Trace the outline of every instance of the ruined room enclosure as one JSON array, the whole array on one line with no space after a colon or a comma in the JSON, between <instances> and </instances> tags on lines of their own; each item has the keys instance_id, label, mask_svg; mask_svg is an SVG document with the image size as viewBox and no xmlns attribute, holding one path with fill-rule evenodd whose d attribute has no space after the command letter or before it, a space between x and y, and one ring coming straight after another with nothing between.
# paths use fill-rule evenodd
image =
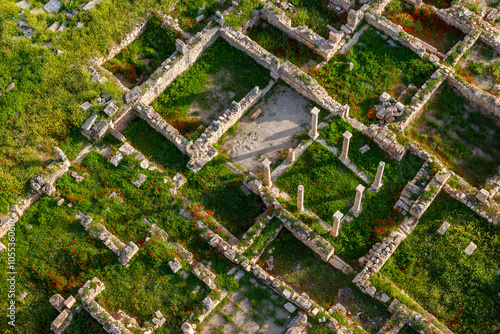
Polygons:
<instances>
[{"instance_id":1,"label":"ruined room enclosure","mask_svg":"<svg viewBox=\"0 0 500 334\"><path fill-rule=\"evenodd\" d=\"M352 277L335 268L322 260L312 251L287 230L282 230L276 239L269 244L259 260L262 268L288 284L299 293L306 292L310 298L326 309L328 309L337 303L341 303L351 314L352 320L360 322L363 327L371 333L376 333L384 324L390 316L385 306L374 299L362 293L356 286L351 283Z\"/></svg>"},{"instance_id":2,"label":"ruined room enclosure","mask_svg":"<svg viewBox=\"0 0 500 334\"><path fill-rule=\"evenodd\" d=\"M232 101L239 101L256 86L265 88L269 83L270 78L269 72L256 63L253 59L242 52L232 47L222 38L218 38L193 65L178 77L151 103L152 107L170 124L189 140L195 141L203 131L203 127L208 126L210 122L217 119L230 106Z\"/></svg>"},{"instance_id":3,"label":"ruined room enclosure","mask_svg":"<svg viewBox=\"0 0 500 334\"><path fill-rule=\"evenodd\" d=\"M466 179L472 185L478 187L482 186L487 178L497 173L500 162L500 121L496 118L485 113L459 94L449 83L445 82L438 90L429 103L425 106L425 110L405 133L436 155L445 163L447 167Z\"/></svg>"},{"instance_id":4,"label":"ruined room enclosure","mask_svg":"<svg viewBox=\"0 0 500 334\"><path fill-rule=\"evenodd\" d=\"M429 8L423 7L419 9L415 9L412 5L408 4L402 0L396 0L390 2L385 11L384 16L402 27L404 31L418 38L436 48L443 55L447 53L457 42L462 40L465 35L458 29L445 23Z\"/></svg>"},{"instance_id":5,"label":"ruined room enclosure","mask_svg":"<svg viewBox=\"0 0 500 334\"><path fill-rule=\"evenodd\" d=\"M306 71L324 87L330 96L342 104L348 104L350 108L350 116L368 125L377 122L375 105L379 104L379 97L384 91L406 104L417 91L413 86L420 88L437 68L427 60L423 61L416 54L373 27L371 27L362 33L357 43L344 55L340 54L336 55L326 64Z\"/></svg>"},{"instance_id":6,"label":"ruined room enclosure","mask_svg":"<svg viewBox=\"0 0 500 334\"><path fill-rule=\"evenodd\" d=\"M221 152L226 153L232 161L242 167L245 171L262 172L262 161L267 158L272 161L274 166L280 163L287 153L289 148L293 148L300 142L296 135L306 133L310 127L312 103L281 81L278 81L260 101L241 118L234 131L229 131L222 141Z\"/></svg>"},{"instance_id":7,"label":"ruined room enclosure","mask_svg":"<svg viewBox=\"0 0 500 334\"><path fill-rule=\"evenodd\" d=\"M419 221L418 225L390 258L380 272L396 284L455 333L493 333L499 326L499 277L497 271L500 265L499 258L499 248L498 227L477 215L465 205L451 198L443 190ZM478 248L469 256L463 252L472 241ZM444 222L449 222L449 228L441 235L436 232Z\"/></svg>"},{"instance_id":8,"label":"ruined room enclosure","mask_svg":"<svg viewBox=\"0 0 500 334\"><path fill-rule=\"evenodd\" d=\"M280 200L281 204L333 245L336 253L351 266L358 267L357 259L366 254L372 245L381 240L397 227L403 218L399 212L393 208L407 182L413 179L423 162L413 155L406 155L400 163L392 159L365 135L353 129L341 120L334 121L320 133L330 147L337 152L337 156L321 144L313 143L274 183L291 198ZM357 175L343 164L338 158L342 149L343 134L347 129L353 134L349 151L349 159L357 170ZM369 189L380 161L384 161L386 165L383 177L384 183L378 193ZM357 218L350 211L354 203L356 187L361 184L366 188L363 194L362 211ZM324 223L306 212L297 212L296 202L298 185L303 185L305 189L304 201L305 209L318 216ZM333 223L333 215L337 210L341 211L345 216L340 228L338 237L330 236L330 227ZM371 148L362 154L360 149L366 145ZM359 177L361 173L369 180L368 184ZM324 229L327 224L328 230Z\"/></svg>"},{"instance_id":9,"label":"ruined room enclosure","mask_svg":"<svg viewBox=\"0 0 500 334\"><path fill-rule=\"evenodd\" d=\"M294 64L300 68L308 68L316 65L322 62L324 58L308 47L297 40L289 36L276 27L270 24L265 19L261 19L247 31L247 35L265 49L279 58L283 60L287 60Z\"/></svg>"},{"instance_id":10,"label":"ruined room enclosure","mask_svg":"<svg viewBox=\"0 0 500 334\"><path fill-rule=\"evenodd\" d=\"M286 300L265 286L257 282L251 275L241 270L234 275L239 284L239 289L229 293L227 297L222 301L202 323L198 333L206 334L218 332L223 333L254 333L258 332L273 333L277 334L285 332L287 325L296 312L291 314L283 308Z\"/></svg>"},{"instance_id":11,"label":"ruined room enclosure","mask_svg":"<svg viewBox=\"0 0 500 334\"><path fill-rule=\"evenodd\" d=\"M500 68L499 53L489 45L478 39L472 48L467 51L464 56L456 67L456 74L469 83L473 84L485 91L497 96L500 92L500 86L495 88L496 85L500 84Z\"/></svg>"},{"instance_id":12,"label":"ruined room enclosure","mask_svg":"<svg viewBox=\"0 0 500 334\"><path fill-rule=\"evenodd\" d=\"M316 1L314 0L290 0L289 3L295 6L295 10L289 10L285 13L292 19L292 26L295 27L303 25L307 26L324 38L328 40L330 30L326 27L329 25L337 30L340 30L342 25L347 23L347 18L348 10L345 10L341 5L325 0ZM365 1L354 1L354 5L352 9L359 10Z\"/></svg>"},{"instance_id":13,"label":"ruined room enclosure","mask_svg":"<svg viewBox=\"0 0 500 334\"><path fill-rule=\"evenodd\" d=\"M158 68L162 62L172 55L176 50L175 44L177 39L185 40L185 36L180 32L175 30L172 26L168 26L163 20L163 16L157 13L153 13L147 21L145 30L134 40L129 44L118 54L113 58L104 63L103 67L108 70L126 87L130 89L140 84L148 79L150 74Z\"/></svg>"}]
</instances>

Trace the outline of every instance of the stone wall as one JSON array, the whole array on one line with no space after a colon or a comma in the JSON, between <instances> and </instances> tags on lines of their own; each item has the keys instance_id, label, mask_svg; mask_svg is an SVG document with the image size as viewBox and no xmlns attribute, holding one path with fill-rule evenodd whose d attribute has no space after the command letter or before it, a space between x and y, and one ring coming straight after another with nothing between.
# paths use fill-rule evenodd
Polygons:
<instances>
[{"instance_id":1,"label":"stone wall","mask_svg":"<svg viewBox=\"0 0 500 334\"><path fill-rule=\"evenodd\" d=\"M210 45L214 43L218 36L219 27L211 28L206 27L202 31L197 33L195 36L185 43L180 40L176 41L177 50L172 56L164 61L155 72L153 72L148 80L141 84L140 89L143 94L138 101L148 105L155 100L171 83L194 63Z\"/></svg>"},{"instance_id":2,"label":"stone wall","mask_svg":"<svg viewBox=\"0 0 500 334\"><path fill-rule=\"evenodd\" d=\"M393 158L398 161L401 161L407 152L407 148L398 142L394 133L385 126L383 128L377 125L372 124L363 131L363 133L374 141L378 146L389 154Z\"/></svg>"},{"instance_id":3,"label":"stone wall","mask_svg":"<svg viewBox=\"0 0 500 334\"><path fill-rule=\"evenodd\" d=\"M327 39L325 39L306 26L292 27L291 24L291 20L284 11L276 7L272 2L268 2L261 10L260 12L261 17L290 37L302 43L322 56L328 61L335 53L339 48L339 44Z\"/></svg>"},{"instance_id":4,"label":"stone wall","mask_svg":"<svg viewBox=\"0 0 500 334\"><path fill-rule=\"evenodd\" d=\"M465 34L469 34L472 32L473 28L466 20L465 16L459 14L466 9L459 5L452 5L452 7L445 9L440 9L434 12L438 17L447 24L455 27L460 30Z\"/></svg>"},{"instance_id":5,"label":"stone wall","mask_svg":"<svg viewBox=\"0 0 500 334\"><path fill-rule=\"evenodd\" d=\"M148 19L147 19L135 25L118 43L113 45L108 48L106 58L100 58L96 59L96 64L101 65L108 61L112 59L117 55L125 48L135 40L146 30L148 23Z\"/></svg>"},{"instance_id":6,"label":"stone wall","mask_svg":"<svg viewBox=\"0 0 500 334\"><path fill-rule=\"evenodd\" d=\"M225 27L220 29L221 36L232 46L244 52L251 57L258 63L265 68L271 71L271 76L275 79L281 78L284 81L299 93L334 114L340 114L347 106L343 106L330 97L324 88L319 85L315 80L294 65L287 61L283 63L276 57L245 35L231 27Z\"/></svg>"},{"instance_id":7,"label":"stone wall","mask_svg":"<svg viewBox=\"0 0 500 334\"><path fill-rule=\"evenodd\" d=\"M404 119L398 124L398 130L403 131L416 119L421 115L424 110L426 104L431 98L444 81L447 76L442 74L443 70L438 69L431 77L416 93L412 98L411 101L406 109L406 115Z\"/></svg>"},{"instance_id":8,"label":"stone wall","mask_svg":"<svg viewBox=\"0 0 500 334\"><path fill-rule=\"evenodd\" d=\"M491 116L500 117L500 98L494 96L489 93L484 91L476 86L462 81L458 79L454 74L450 74L447 78L448 82L452 86L464 97L474 106L478 109L479 112L491 115Z\"/></svg>"},{"instance_id":9,"label":"stone wall","mask_svg":"<svg viewBox=\"0 0 500 334\"><path fill-rule=\"evenodd\" d=\"M426 49L433 53L437 53L437 49L424 42L419 39L404 32L403 28L383 16L376 16L373 12L365 13L365 18L367 22L376 28L381 30L395 40L396 40L403 45L409 48L422 58L426 53Z\"/></svg>"}]
</instances>

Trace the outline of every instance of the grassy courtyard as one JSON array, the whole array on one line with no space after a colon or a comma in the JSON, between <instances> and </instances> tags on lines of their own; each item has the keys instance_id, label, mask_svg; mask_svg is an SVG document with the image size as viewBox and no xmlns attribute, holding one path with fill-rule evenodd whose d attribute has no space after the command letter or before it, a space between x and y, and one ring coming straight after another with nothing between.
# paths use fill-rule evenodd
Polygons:
<instances>
[{"instance_id":1,"label":"grassy courtyard","mask_svg":"<svg viewBox=\"0 0 500 334\"><path fill-rule=\"evenodd\" d=\"M182 36L172 28L164 26L161 16L154 12L149 18L146 29L141 36L140 36L123 50L114 58L108 61L104 64L104 68L109 70L129 88L133 87L148 79L149 75L167 58L176 50L175 41Z\"/></svg>"},{"instance_id":2,"label":"grassy courtyard","mask_svg":"<svg viewBox=\"0 0 500 334\"><path fill-rule=\"evenodd\" d=\"M342 134L347 130L354 134L351 140L349 157L353 163L373 181L380 160L386 162L383 179L384 184L379 192L368 191L369 186L348 169L329 151L318 143L314 143L300 157L277 181L277 185L291 196L294 200L283 203L288 209L332 243L336 254L353 266L357 266L357 259L367 253L369 248L376 242L382 239L398 226L402 219L400 213L393 208L403 188L416 174L423 163L419 158L411 155L406 155L400 163L392 159L361 133L355 130L348 124L339 118L334 118L330 125L321 131L322 136L326 139L329 145L337 147L340 153L343 139ZM350 222L343 222L339 237L335 238L326 233L314 219L298 214L295 202L298 184L305 185L305 207L316 214L324 221L329 224L333 223L333 214L338 210L345 214L349 213L354 201L356 185L362 184L367 188L364 193L362 213ZM367 144L371 147L368 152L361 154L358 149Z\"/></svg>"},{"instance_id":3,"label":"grassy courtyard","mask_svg":"<svg viewBox=\"0 0 500 334\"><path fill-rule=\"evenodd\" d=\"M325 88L330 96L342 104L348 104L350 108L350 115L365 124L376 122L374 106L379 103L379 96L385 91L396 98L411 84L420 88L435 70L435 66L427 61L423 61L412 51L399 45L386 36L384 37L376 30L370 28L361 35L358 42L344 55L336 55L325 65L320 68L311 69L309 73L319 84ZM349 70L349 63L354 64L354 70Z\"/></svg>"},{"instance_id":4,"label":"grassy courtyard","mask_svg":"<svg viewBox=\"0 0 500 334\"><path fill-rule=\"evenodd\" d=\"M328 308L339 302L354 314L364 311L360 318L363 327L371 333L376 333L388 317L388 313L383 305L362 293L351 281L353 277L344 274L330 265L322 261L314 252L294 237L292 233L283 229L278 236L265 250L259 262L273 262L271 272L299 292L306 292L309 296L323 307ZM370 321L374 322L373 327L369 325Z\"/></svg>"},{"instance_id":5,"label":"grassy courtyard","mask_svg":"<svg viewBox=\"0 0 500 334\"><path fill-rule=\"evenodd\" d=\"M314 51L298 41L289 37L277 28L269 24L265 20L261 20L247 32L249 37L261 46L282 60L287 60L299 67L301 67L311 61L312 61L316 64L324 60L322 56L318 55Z\"/></svg>"},{"instance_id":6,"label":"grassy courtyard","mask_svg":"<svg viewBox=\"0 0 500 334\"><path fill-rule=\"evenodd\" d=\"M251 58L220 38L206 50L196 63L181 75L151 104L158 113L169 123L190 139L195 140L201 133L196 131L201 124L208 125L212 120L216 119L230 106L232 101L239 101L256 86L263 88L269 84L270 77L268 71L259 65Z\"/></svg>"},{"instance_id":7,"label":"grassy courtyard","mask_svg":"<svg viewBox=\"0 0 500 334\"><path fill-rule=\"evenodd\" d=\"M467 51L462 59L456 67L456 73L467 82L475 85L484 90L496 95L500 93L492 90L494 86L500 83L500 61L498 61L499 53L494 49L479 39L472 48Z\"/></svg>"},{"instance_id":8,"label":"grassy courtyard","mask_svg":"<svg viewBox=\"0 0 500 334\"><path fill-rule=\"evenodd\" d=\"M425 8L417 9L401 0L396 0L390 2L386 9L385 16L395 23L403 27L404 31L428 43L439 50L441 53L446 54L458 41L462 40L465 35L458 29L445 23L437 15L433 13L431 9Z\"/></svg>"},{"instance_id":9,"label":"grassy courtyard","mask_svg":"<svg viewBox=\"0 0 500 334\"><path fill-rule=\"evenodd\" d=\"M434 153L450 168L465 178L468 182L477 187L483 186L486 178L495 174L500 164L500 129L498 120L482 114L464 98L458 94L455 90L445 83L439 89L433 101L426 105L426 110L422 116L413 123L412 128L406 131L409 136L416 140L426 149Z\"/></svg>"},{"instance_id":10,"label":"grassy courtyard","mask_svg":"<svg viewBox=\"0 0 500 334\"><path fill-rule=\"evenodd\" d=\"M215 219L237 237L242 235L254 224L255 220L264 210L265 206L260 197L252 193L247 195L240 189L243 184L242 182L245 176L236 174L225 164L226 159L220 155L205 165L202 170L188 178L188 182L179 190L202 209L213 215Z\"/></svg>"},{"instance_id":11,"label":"grassy courtyard","mask_svg":"<svg viewBox=\"0 0 500 334\"><path fill-rule=\"evenodd\" d=\"M442 321L455 333L492 333L494 328L498 329L500 325L499 301L500 277L496 273L500 265L499 258L500 243L498 227L479 217L464 205L442 192L421 219L409 238L404 241L382 269L382 274L393 281L426 309ZM435 233L444 221L448 221L451 226L443 236ZM470 257L463 253L470 242L474 242L478 247Z\"/></svg>"}]
</instances>

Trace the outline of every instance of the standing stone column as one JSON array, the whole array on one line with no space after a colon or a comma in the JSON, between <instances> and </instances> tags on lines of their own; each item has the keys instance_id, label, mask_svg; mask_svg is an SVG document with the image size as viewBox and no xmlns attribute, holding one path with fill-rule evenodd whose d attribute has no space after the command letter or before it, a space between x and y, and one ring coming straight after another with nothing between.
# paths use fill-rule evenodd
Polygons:
<instances>
[{"instance_id":1,"label":"standing stone column","mask_svg":"<svg viewBox=\"0 0 500 334\"><path fill-rule=\"evenodd\" d=\"M382 178L385 166L385 162L381 161L380 160L379 164L375 178L374 183L373 181L372 187L378 191L381 187L383 183L383 182Z\"/></svg>"},{"instance_id":2,"label":"standing stone column","mask_svg":"<svg viewBox=\"0 0 500 334\"><path fill-rule=\"evenodd\" d=\"M342 219L344 215L339 211L336 211L333 216L334 221L333 224L333 229L332 227L331 235L338 238L340 225Z\"/></svg>"},{"instance_id":3,"label":"standing stone column","mask_svg":"<svg viewBox=\"0 0 500 334\"><path fill-rule=\"evenodd\" d=\"M297 207L299 212L305 211L304 210L304 187L303 185L299 185L298 187L297 202Z\"/></svg>"},{"instance_id":4,"label":"standing stone column","mask_svg":"<svg viewBox=\"0 0 500 334\"><path fill-rule=\"evenodd\" d=\"M270 187L272 185L271 176L271 172L270 167L271 161L270 161L266 158L262 163L264 166L264 184L266 187Z\"/></svg>"},{"instance_id":5,"label":"standing stone column","mask_svg":"<svg viewBox=\"0 0 500 334\"><path fill-rule=\"evenodd\" d=\"M295 150L293 148L289 148L288 151L288 155L287 157L289 162L292 163L295 161Z\"/></svg>"},{"instance_id":6,"label":"standing stone column","mask_svg":"<svg viewBox=\"0 0 500 334\"><path fill-rule=\"evenodd\" d=\"M318 129L318 115L320 111L317 107L314 107L311 111L312 116L312 120L311 131L309 132L309 136L314 140L319 136Z\"/></svg>"},{"instance_id":7,"label":"standing stone column","mask_svg":"<svg viewBox=\"0 0 500 334\"><path fill-rule=\"evenodd\" d=\"M365 189L365 188L363 185L359 184L356 188L356 194L354 204L351 210L352 213L356 215L358 215L362 210L362 196Z\"/></svg>"},{"instance_id":8,"label":"standing stone column","mask_svg":"<svg viewBox=\"0 0 500 334\"><path fill-rule=\"evenodd\" d=\"M422 5L423 0L415 0L415 7L416 9L420 9Z\"/></svg>"},{"instance_id":9,"label":"standing stone column","mask_svg":"<svg viewBox=\"0 0 500 334\"><path fill-rule=\"evenodd\" d=\"M348 159L348 154L349 150L350 140L352 138L352 134L348 131L345 131L343 134L344 138L341 156L340 155L340 160L345 161L349 160Z\"/></svg>"}]
</instances>

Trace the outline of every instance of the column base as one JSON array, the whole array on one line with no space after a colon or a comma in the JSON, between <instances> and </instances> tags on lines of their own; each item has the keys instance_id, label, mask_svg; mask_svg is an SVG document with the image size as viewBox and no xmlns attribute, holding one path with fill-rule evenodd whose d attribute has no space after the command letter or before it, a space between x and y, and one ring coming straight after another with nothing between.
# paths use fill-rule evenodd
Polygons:
<instances>
[{"instance_id":1,"label":"column base","mask_svg":"<svg viewBox=\"0 0 500 334\"><path fill-rule=\"evenodd\" d=\"M369 189L371 191L377 192L382 188L383 184L379 184L381 185L379 187L375 187L373 184Z\"/></svg>"},{"instance_id":2,"label":"column base","mask_svg":"<svg viewBox=\"0 0 500 334\"><path fill-rule=\"evenodd\" d=\"M351 210L348 212L350 212L356 217L358 217L362 211L363 209L362 204L359 210L360 211L355 212L352 207Z\"/></svg>"},{"instance_id":3,"label":"column base","mask_svg":"<svg viewBox=\"0 0 500 334\"><path fill-rule=\"evenodd\" d=\"M316 140L319 136L319 133L313 134L312 135L312 131L309 131L308 136L309 134L309 136L312 140Z\"/></svg>"}]
</instances>

